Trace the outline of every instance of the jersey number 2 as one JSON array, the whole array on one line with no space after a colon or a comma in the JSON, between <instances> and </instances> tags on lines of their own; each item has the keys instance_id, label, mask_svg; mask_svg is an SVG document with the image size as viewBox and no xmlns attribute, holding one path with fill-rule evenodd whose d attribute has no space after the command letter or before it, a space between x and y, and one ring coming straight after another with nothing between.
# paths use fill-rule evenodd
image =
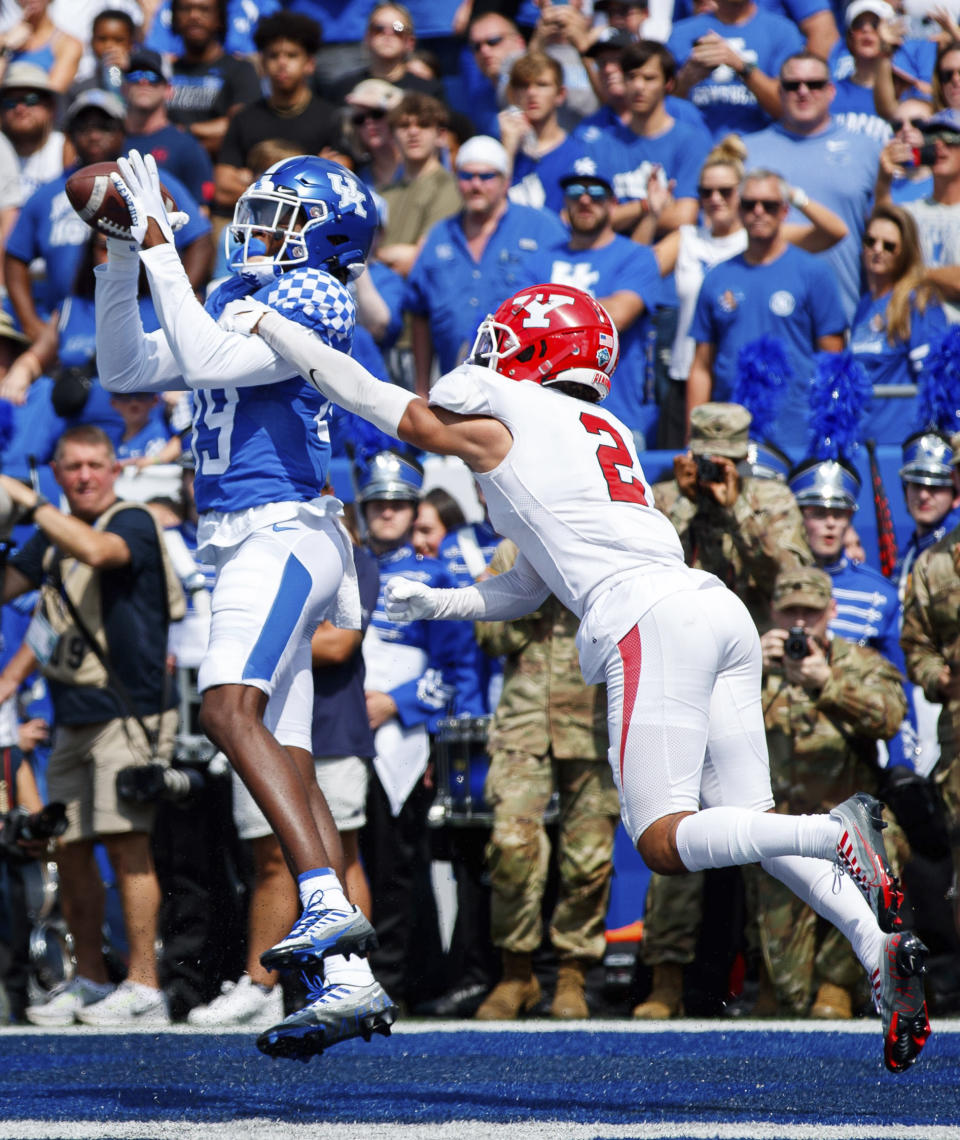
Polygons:
<instances>
[{"instance_id":1,"label":"jersey number 2","mask_svg":"<svg viewBox=\"0 0 960 1140\"><path fill-rule=\"evenodd\" d=\"M585 412L580 415L580 420L587 432L593 435L606 436L612 440L613 444L602 444L597 448L596 455L612 501L647 505L642 482L634 478L624 479L618 468L626 468L632 471L633 464L630 454L619 433L606 421L598 416Z\"/></svg>"}]
</instances>

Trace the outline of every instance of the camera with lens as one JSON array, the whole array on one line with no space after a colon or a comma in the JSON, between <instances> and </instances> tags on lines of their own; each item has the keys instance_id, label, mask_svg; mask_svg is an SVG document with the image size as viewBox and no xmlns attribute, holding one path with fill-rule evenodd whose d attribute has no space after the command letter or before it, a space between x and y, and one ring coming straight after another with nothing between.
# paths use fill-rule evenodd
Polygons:
<instances>
[{"instance_id":1,"label":"camera with lens","mask_svg":"<svg viewBox=\"0 0 960 1140\"><path fill-rule=\"evenodd\" d=\"M912 148L910 160L902 164L907 167L914 168L925 166L931 166L936 161L937 153L937 149L935 143L925 143L918 147Z\"/></svg>"},{"instance_id":2,"label":"camera with lens","mask_svg":"<svg viewBox=\"0 0 960 1140\"><path fill-rule=\"evenodd\" d=\"M792 660L802 660L811 653L806 633L802 626L792 626L784 643L784 656Z\"/></svg>"},{"instance_id":3,"label":"camera with lens","mask_svg":"<svg viewBox=\"0 0 960 1140\"><path fill-rule=\"evenodd\" d=\"M116 777L116 789L119 799L138 804L147 804L161 802L182 803L203 785L203 775L194 768L175 768L156 761L145 765L132 765L118 771Z\"/></svg>"},{"instance_id":4,"label":"camera with lens","mask_svg":"<svg viewBox=\"0 0 960 1140\"><path fill-rule=\"evenodd\" d=\"M59 801L52 801L39 811L32 813L23 807L14 808L0 818L0 849L3 853L21 858L31 858L20 845L21 841L49 840L64 834L68 824L65 804Z\"/></svg>"},{"instance_id":5,"label":"camera with lens","mask_svg":"<svg viewBox=\"0 0 960 1140\"><path fill-rule=\"evenodd\" d=\"M695 455L695 462L698 482L706 484L713 483L724 483L726 479L725 467L713 460L703 455Z\"/></svg>"}]
</instances>

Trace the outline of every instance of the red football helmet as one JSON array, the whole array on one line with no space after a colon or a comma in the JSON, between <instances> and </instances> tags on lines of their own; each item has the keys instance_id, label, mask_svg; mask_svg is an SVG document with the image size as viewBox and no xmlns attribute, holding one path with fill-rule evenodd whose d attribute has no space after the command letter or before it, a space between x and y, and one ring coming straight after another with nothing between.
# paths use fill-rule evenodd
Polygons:
<instances>
[{"instance_id":1,"label":"red football helmet","mask_svg":"<svg viewBox=\"0 0 960 1140\"><path fill-rule=\"evenodd\" d=\"M602 400L609 394L612 374L619 358L619 340L616 328L604 307L582 290L562 284L540 284L520 291L505 301L479 325L470 359L514 380L530 380L545 387L562 382L571 382L590 388Z\"/></svg>"}]
</instances>

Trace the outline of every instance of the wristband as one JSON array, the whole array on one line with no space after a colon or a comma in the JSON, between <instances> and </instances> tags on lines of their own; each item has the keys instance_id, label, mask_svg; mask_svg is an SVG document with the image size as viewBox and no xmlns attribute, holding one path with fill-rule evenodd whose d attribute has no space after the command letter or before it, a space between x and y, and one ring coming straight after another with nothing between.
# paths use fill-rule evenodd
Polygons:
<instances>
[{"instance_id":1,"label":"wristband","mask_svg":"<svg viewBox=\"0 0 960 1140\"><path fill-rule=\"evenodd\" d=\"M27 522L32 523L36 512L39 508L45 505L50 505L50 500L40 493L37 493L35 502L30 507L26 508L18 521L21 523Z\"/></svg>"},{"instance_id":2,"label":"wristband","mask_svg":"<svg viewBox=\"0 0 960 1140\"><path fill-rule=\"evenodd\" d=\"M793 187L790 192L789 197L790 204L799 209L805 208L809 203L809 195L802 189Z\"/></svg>"},{"instance_id":3,"label":"wristband","mask_svg":"<svg viewBox=\"0 0 960 1140\"><path fill-rule=\"evenodd\" d=\"M757 67L757 63L749 60L743 60L742 67L739 73L739 77L745 82Z\"/></svg>"}]
</instances>

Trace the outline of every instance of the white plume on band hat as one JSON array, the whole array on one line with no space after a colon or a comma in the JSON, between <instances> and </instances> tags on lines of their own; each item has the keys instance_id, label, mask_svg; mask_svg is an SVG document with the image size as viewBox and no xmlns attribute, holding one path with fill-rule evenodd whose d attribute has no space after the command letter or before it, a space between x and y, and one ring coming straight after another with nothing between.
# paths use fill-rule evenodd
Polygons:
<instances>
[{"instance_id":1,"label":"white plume on band hat","mask_svg":"<svg viewBox=\"0 0 960 1140\"><path fill-rule=\"evenodd\" d=\"M509 156L501 143L490 136L478 135L470 138L459 148L456 159L456 168L459 170L468 165L488 166L505 176L509 173L511 165Z\"/></svg>"}]
</instances>

